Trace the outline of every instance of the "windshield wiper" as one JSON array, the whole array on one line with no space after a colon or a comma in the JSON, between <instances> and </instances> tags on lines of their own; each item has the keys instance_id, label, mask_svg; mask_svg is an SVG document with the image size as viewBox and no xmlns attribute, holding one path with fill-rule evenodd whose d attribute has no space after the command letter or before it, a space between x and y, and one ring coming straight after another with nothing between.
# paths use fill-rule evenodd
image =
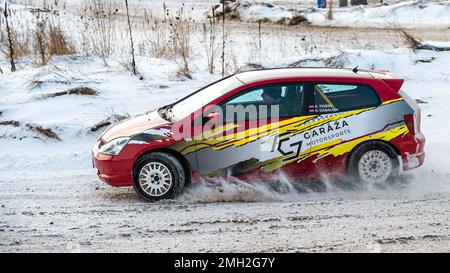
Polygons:
<instances>
[{"instance_id":1,"label":"windshield wiper","mask_svg":"<svg viewBox=\"0 0 450 273\"><path fill-rule=\"evenodd\" d=\"M164 106L158 109L158 114L164 119L168 121L172 121L174 117L172 110L173 104L169 104L169 105Z\"/></svg>"}]
</instances>

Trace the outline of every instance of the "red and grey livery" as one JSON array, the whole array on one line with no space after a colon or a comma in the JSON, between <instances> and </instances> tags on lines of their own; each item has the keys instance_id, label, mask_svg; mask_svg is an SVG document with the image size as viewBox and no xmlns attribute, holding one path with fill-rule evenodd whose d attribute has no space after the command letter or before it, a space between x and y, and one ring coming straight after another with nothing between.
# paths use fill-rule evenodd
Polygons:
<instances>
[{"instance_id":1,"label":"red and grey livery","mask_svg":"<svg viewBox=\"0 0 450 273\"><path fill-rule=\"evenodd\" d=\"M232 75L197 91L177 102L154 111L125 120L108 129L100 136L93 150L93 161L100 178L112 186L133 186L141 197L149 201L176 197L186 184L203 178L211 180L219 176L234 176L241 179L269 181L277 178L280 171L292 179L308 179L325 177L335 179L347 177L366 183L375 184L382 183L396 176L399 171L406 171L423 165L425 137L420 130L420 108L401 88L404 81L385 71L353 71L349 69L311 69L289 68L252 71ZM276 119L258 114L253 116L245 114L231 120L224 118L213 128L204 125L225 113L217 113L228 105L239 109L267 109L267 104L272 108L275 104L280 110ZM275 94L276 100L266 100L268 94Z\"/></svg>"}]
</instances>

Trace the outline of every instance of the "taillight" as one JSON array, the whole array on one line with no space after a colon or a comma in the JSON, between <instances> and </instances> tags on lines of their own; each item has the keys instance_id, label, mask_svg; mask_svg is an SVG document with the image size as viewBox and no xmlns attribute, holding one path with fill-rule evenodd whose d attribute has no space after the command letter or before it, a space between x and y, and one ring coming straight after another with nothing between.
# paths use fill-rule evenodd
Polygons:
<instances>
[{"instance_id":1,"label":"taillight","mask_svg":"<svg viewBox=\"0 0 450 273\"><path fill-rule=\"evenodd\" d=\"M408 114L404 116L404 120L407 127L412 134L413 134L417 133L415 132L415 128L414 115L412 114Z\"/></svg>"}]
</instances>

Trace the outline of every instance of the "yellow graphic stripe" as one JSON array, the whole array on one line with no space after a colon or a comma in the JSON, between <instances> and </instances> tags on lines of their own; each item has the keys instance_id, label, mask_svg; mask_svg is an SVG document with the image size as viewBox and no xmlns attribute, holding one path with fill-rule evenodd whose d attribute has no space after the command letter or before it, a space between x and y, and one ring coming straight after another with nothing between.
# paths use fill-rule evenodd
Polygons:
<instances>
[{"instance_id":1,"label":"yellow graphic stripe","mask_svg":"<svg viewBox=\"0 0 450 273\"><path fill-rule=\"evenodd\" d=\"M318 156L317 160L326 156L331 155L335 157L342 155L349 152L354 148L361 143L371 140L380 140L389 141L395 138L404 134L408 133L408 129L406 125L401 126L397 127L384 132L379 133L358 138L351 141L345 142L342 144L334 146L325 144L326 145L321 145L314 148L311 152L311 156L317 155ZM331 148L327 149L325 147L331 147Z\"/></svg>"},{"instance_id":2,"label":"yellow graphic stripe","mask_svg":"<svg viewBox=\"0 0 450 273\"><path fill-rule=\"evenodd\" d=\"M281 122L272 123L261 126L262 127L251 128L244 131L235 133L230 135L230 139L221 143L213 148L215 150L220 150L231 146L238 147L246 144L256 140L265 136L272 135L276 133L280 134L281 133L292 130L298 126L301 125L315 117L316 116L306 116L302 117L298 117L281 121Z\"/></svg>"},{"instance_id":3,"label":"yellow graphic stripe","mask_svg":"<svg viewBox=\"0 0 450 273\"><path fill-rule=\"evenodd\" d=\"M320 116L308 116L298 117L282 121L283 122L274 123L255 128L251 128L245 131L240 132L227 136L227 140L223 142L212 141L208 141L208 145L203 145L198 148L203 148L209 146L214 145L213 150L220 150L229 147L238 147L246 144L268 135L288 133L284 137L291 137L298 134L316 127L319 127L330 122L356 115L375 109L375 107L371 107L363 109L346 112L339 114L330 114L330 117L321 119ZM399 98L381 103L384 105L403 100L403 98ZM315 121L313 120L317 117L319 118ZM290 124L287 127L286 124Z\"/></svg>"},{"instance_id":4,"label":"yellow graphic stripe","mask_svg":"<svg viewBox=\"0 0 450 273\"><path fill-rule=\"evenodd\" d=\"M191 145L180 145L180 149L183 149L183 154L188 154L210 146L215 151L224 149L230 147L238 147L247 144L263 137L278 134L289 133L282 137L291 137L316 127L319 127L330 122L356 115L375 109L375 107L371 107L369 108L334 114L323 114L329 117L325 117L318 115L304 116L287 119L282 121L263 125L263 126L252 128L239 132L231 133L229 131L239 129L239 125L233 123L229 123L214 129L202 132L202 140L198 140L196 145L189 144ZM385 105L403 100L403 98L399 98L381 103ZM339 140L335 140L322 145L336 145Z\"/></svg>"},{"instance_id":5,"label":"yellow graphic stripe","mask_svg":"<svg viewBox=\"0 0 450 273\"><path fill-rule=\"evenodd\" d=\"M382 105L385 105L393 103L398 101L402 101L405 99L401 98L396 98L398 99L395 99L383 102Z\"/></svg>"},{"instance_id":6,"label":"yellow graphic stripe","mask_svg":"<svg viewBox=\"0 0 450 273\"><path fill-rule=\"evenodd\" d=\"M312 116L301 117L290 119L277 123L269 124L262 127L249 129L242 132L239 132L232 135L230 140L213 147L214 150L220 150L229 147L239 147L262 137L269 135L289 133L283 136L286 137L291 137L306 131L312 128L320 126L333 121L359 114L374 108L368 108L366 109L356 110L330 116L329 118L325 118L314 120L316 116L310 117Z\"/></svg>"},{"instance_id":7,"label":"yellow graphic stripe","mask_svg":"<svg viewBox=\"0 0 450 273\"><path fill-rule=\"evenodd\" d=\"M364 142L371 140L380 140L389 141L407 133L408 133L408 128L404 125L391 129L387 131L374 134L362 137L349 141L345 142L341 139L331 141L321 145L315 146L308 155L303 155L298 158L288 161L282 161L283 157L278 157L264 162L263 167L260 168L264 171L270 172L295 161L300 162L310 157L317 156L317 158L313 161L315 162L327 156L333 156L335 157L343 155L350 152L358 145Z\"/></svg>"}]
</instances>

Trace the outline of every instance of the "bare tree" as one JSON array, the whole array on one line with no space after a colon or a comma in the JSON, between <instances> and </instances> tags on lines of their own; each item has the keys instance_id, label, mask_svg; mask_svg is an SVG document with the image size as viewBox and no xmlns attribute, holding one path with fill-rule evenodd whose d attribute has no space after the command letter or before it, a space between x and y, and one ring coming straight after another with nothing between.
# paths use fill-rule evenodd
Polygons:
<instances>
[{"instance_id":1,"label":"bare tree","mask_svg":"<svg viewBox=\"0 0 450 273\"><path fill-rule=\"evenodd\" d=\"M225 0L221 0L222 2L223 11L222 18L222 54L221 58L222 64L222 77L224 77L225 71L225 43L226 39L225 28L225 19L226 15Z\"/></svg>"},{"instance_id":2,"label":"bare tree","mask_svg":"<svg viewBox=\"0 0 450 273\"><path fill-rule=\"evenodd\" d=\"M14 48L12 34L8 20L8 17L9 15L7 3L5 1L5 8L4 13L6 25L6 29L8 38L9 50L9 55L11 66L11 71L14 72L16 71L16 66L14 58L15 57L14 52Z\"/></svg>"},{"instance_id":3,"label":"bare tree","mask_svg":"<svg viewBox=\"0 0 450 273\"><path fill-rule=\"evenodd\" d=\"M46 46L46 41L47 39L46 34L47 22L47 18L42 18L41 20L39 14L38 13L38 18L34 34L34 45L36 60L38 60L38 64L42 66L46 65L48 62L48 60L46 52L47 47Z\"/></svg>"},{"instance_id":4,"label":"bare tree","mask_svg":"<svg viewBox=\"0 0 450 273\"><path fill-rule=\"evenodd\" d=\"M102 59L105 65L107 65L107 59L113 51L115 44L116 34L116 19L118 15L118 9L116 6L116 1L110 0L84 0L84 13L83 17L89 22L87 30L88 30L88 36L90 39L94 53L98 54Z\"/></svg>"},{"instance_id":5,"label":"bare tree","mask_svg":"<svg viewBox=\"0 0 450 273\"><path fill-rule=\"evenodd\" d=\"M171 41L170 45L173 57L178 64L179 68L177 72L178 75L186 77L192 79L189 62L190 62L192 50L191 47L191 38L192 32L190 23L189 18L185 18L184 14L184 10L182 7L177 13L175 17L167 17L167 24L169 28L171 37Z\"/></svg>"},{"instance_id":6,"label":"bare tree","mask_svg":"<svg viewBox=\"0 0 450 273\"><path fill-rule=\"evenodd\" d=\"M261 20L258 20L258 48L261 54L262 43L261 38Z\"/></svg>"},{"instance_id":7,"label":"bare tree","mask_svg":"<svg viewBox=\"0 0 450 273\"><path fill-rule=\"evenodd\" d=\"M208 70L209 73L212 74L214 73L215 64L215 60L217 56L220 51L219 49L220 47L220 40L218 44L216 41L216 22L215 11L213 7L212 12L213 16L209 19L209 24L205 23L203 25L203 43L205 47L207 60Z\"/></svg>"},{"instance_id":8,"label":"bare tree","mask_svg":"<svg viewBox=\"0 0 450 273\"><path fill-rule=\"evenodd\" d=\"M125 0L126 9L127 15L128 26L129 30L130 38L132 60L131 61L132 71L134 75L137 75L137 73L135 59L134 45L133 40L132 31L130 19L129 12L128 0Z\"/></svg>"}]
</instances>

